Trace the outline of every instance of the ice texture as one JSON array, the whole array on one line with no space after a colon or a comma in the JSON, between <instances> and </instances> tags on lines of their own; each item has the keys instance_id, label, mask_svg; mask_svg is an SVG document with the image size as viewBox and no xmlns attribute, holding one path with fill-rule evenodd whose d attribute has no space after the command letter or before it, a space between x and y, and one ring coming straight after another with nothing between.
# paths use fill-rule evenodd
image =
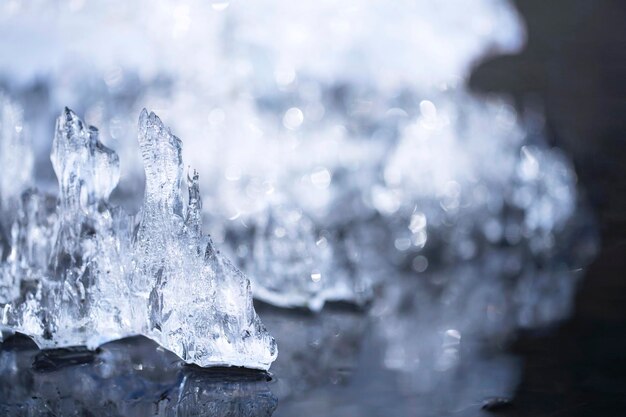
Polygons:
<instances>
[{"instance_id":1,"label":"ice texture","mask_svg":"<svg viewBox=\"0 0 626 417\"><path fill-rule=\"evenodd\" d=\"M2 266L2 324L33 337L40 347L83 345L94 348L105 342L136 334L147 335L188 362L203 366L232 365L267 370L277 355L276 343L263 326L253 307L249 280L219 253L208 236L202 236L197 173L189 181L189 202L183 202L183 180L182 143L162 123L154 113L141 112L139 124L139 141L146 174L145 198L138 220L107 201L119 179L119 157L99 141L97 129L86 125L67 107L57 121L51 159L59 184L58 204L51 203L54 199L35 190L27 190L22 195L17 218L12 227L9 256Z\"/></svg>"}]
</instances>

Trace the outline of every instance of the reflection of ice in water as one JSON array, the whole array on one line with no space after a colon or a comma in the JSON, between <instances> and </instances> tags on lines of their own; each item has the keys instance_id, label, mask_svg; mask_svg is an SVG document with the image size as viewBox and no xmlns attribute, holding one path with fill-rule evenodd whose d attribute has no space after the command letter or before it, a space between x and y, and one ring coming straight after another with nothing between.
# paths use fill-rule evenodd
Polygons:
<instances>
[{"instance_id":1,"label":"reflection of ice in water","mask_svg":"<svg viewBox=\"0 0 626 417\"><path fill-rule=\"evenodd\" d=\"M317 316L298 315L288 311L260 311L270 330L281 340L281 355L273 367L276 379L271 389L279 398L279 405L274 416L307 415L328 415L333 416L352 415L375 416L379 415L402 416L415 414L435 417L445 415L476 416L485 400L495 396L509 396L516 385L519 370L516 359L502 354L499 350L484 346L466 334L460 337L453 330L438 332L428 321L428 317L413 319L410 327L407 317L405 331L413 331L412 336L400 331L387 345L384 338L398 327L398 320L388 321L396 305L389 305L388 315L374 307L373 317L367 318L355 313L326 309ZM380 308L384 309L388 302L381 300Z\"/></svg>"},{"instance_id":2,"label":"reflection of ice in water","mask_svg":"<svg viewBox=\"0 0 626 417\"><path fill-rule=\"evenodd\" d=\"M282 340L279 357L272 367L272 372L276 379L272 384L272 390L278 397L281 402L299 401L312 390L345 384L359 365L360 349L368 329L368 319L363 313L339 308L326 309L318 314L314 314L262 306L258 309L270 331L278 339Z\"/></svg>"},{"instance_id":3,"label":"reflection of ice in water","mask_svg":"<svg viewBox=\"0 0 626 417\"><path fill-rule=\"evenodd\" d=\"M381 213L395 223L391 255L406 272L396 285L385 285L382 298L375 301L372 313L376 320L379 334L387 342L383 356L385 367L402 375L407 392L437 392L442 385L452 391L453 380L469 372L479 374L501 360L497 354L500 345L507 342L516 328L545 325L564 318L569 313L581 267L589 261L595 250L596 236L587 217L577 209L576 177L569 163L559 151L547 147L539 130L527 128L505 104L476 99L457 92L421 102L419 114L404 128L398 145L385 162L383 195L375 203ZM514 367L502 374L503 380L483 396L510 395L515 385Z\"/></svg>"},{"instance_id":4,"label":"reflection of ice in water","mask_svg":"<svg viewBox=\"0 0 626 417\"><path fill-rule=\"evenodd\" d=\"M118 415L143 417L155 415L172 417L193 415L210 417L231 416L235 409L241 417L255 417L270 416L276 407L276 398L271 392L265 375L248 372L227 372L215 370L209 371L182 367L175 356L159 347L153 342L143 338L131 338L105 345L96 353L82 350L42 352L17 340L6 342L10 344L22 343L21 347L9 346L0 350L0 369L4 376L0 384L0 410L3 415L37 416L46 415Z\"/></svg>"}]
</instances>

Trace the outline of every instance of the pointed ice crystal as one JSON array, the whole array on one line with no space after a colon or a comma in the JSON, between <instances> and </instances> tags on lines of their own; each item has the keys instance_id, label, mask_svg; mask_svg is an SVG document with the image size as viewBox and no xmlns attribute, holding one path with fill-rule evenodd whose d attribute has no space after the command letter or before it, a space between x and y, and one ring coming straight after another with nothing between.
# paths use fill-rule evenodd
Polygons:
<instances>
[{"instance_id":1,"label":"pointed ice crystal","mask_svg":"<svg viewBox=\"0 0 626 417\"><path fill-rule=\"evenodd\" d=\"M119 176L119 161L117 155L99 142L96 128L87 126L67 107L57 121L51 156L52 163L59 181L60 194L58 208L54 216L44 214L51 211L49 198L33 191L24 194L16 223L13 228L12 254L8 259L12 275L17 282L29 280L32 288L26 295L27 303L15 303L13 319L8 323L29 334L42 346L54 346L72 344L88 344L92 346L127 334L128 294L124 271L126 241L130 238L130 219L125 213L110 206L106 200L117 183ZM30 269L17 269L24 262Z\"/></svg>"},{"instance_id":2,"label":"pointed ice crystal","mask_svg":"<svg viewBox=\"0 0 626 417\"><path fill-rule=\"evenodd\" d=\"M134 244L135 258L135 269L133 273L133 290L138 297L147 297L148 307L147 314L148 334L184 359L204 366L225 364L267 369L276 357L277 351L274 339L268 334L254 310L248 279L216 251L210 239L202 237L199 208L198 176L195 174L190 187L190 202L185 220L182 215L182 173L181 142L165 127L157 116L144 110L140 117L139 140L146 173L146 194L137 236ZM204 246L207 257L197 250Z\"/></svg>"},{"instance_id":3,"label":"pointed ice crystal","mask_svg":"<svg viewBox=\"0 0 626 417\"><path fill-rule=\"evenodd\" d=\"M61 197L61 204L71 208L79 207L83 210L107 199L118 183L120 172L118 156L114 151L104 146L98 139L98 130L93 127L86 127L76 114L66 107L57 121L56 132L52 147L51 160L59 182Z\"/></svg>"}]
</instances>

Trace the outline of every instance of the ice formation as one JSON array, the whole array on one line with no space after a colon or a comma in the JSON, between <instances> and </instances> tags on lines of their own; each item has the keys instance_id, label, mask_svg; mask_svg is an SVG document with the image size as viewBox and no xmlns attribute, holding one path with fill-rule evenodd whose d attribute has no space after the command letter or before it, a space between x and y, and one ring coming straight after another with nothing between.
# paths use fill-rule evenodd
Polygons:
<instances>
[{"instance_id":1,"label":"ice formation","mask_svg":"<svg viewBox=\"0 0 626 417\"><path fill-rule=\"evenodd\" d=\"M276 343L263 326L253 307L249 281L242 273L220 254L209 237L201 233L200 202L197 175L189 179L189 202L184 204L182 186L183 180L182 143L162 123L154 113L142 112L139 121L139 144L146 174L145 199L137 222L123 210L110 204L108 199L119 179L119 160L117 154L99 141L97 129L87 126L67 107L57 122L51 157L60 188L58 204L50 197L34 190L23 192L16 220L11 229L10 252L2 267L2 324L29 335L42 347L86 344L92 348L108 341L135 334L145 334L186 361L203 366L230 365L267 369L277 356Z\"/></svg>"},{"instance_id":2,"label":"ice formation","mask_svg":"<svg viewBox=\"0 0 626 417\"><path fill-rule=\"evenodd\" d=\"M367 188L379 178L382 159L396 143L395 131L402 128L404 114L411 116L411 102L437 94L441 85L448 86L465 76L476 60L488 53L520 49L525 32L509 2L482 0L460 5L454 0L441 1L435 6L424 0L389 2L320 1L310 4L263 0L256 3L187 1L180 3L161 0L117 5L37 3L6 6L0 20L0 39L16 39L39 58L36 63L14 49L15 41L0 42L0 55L14 57L3 68L9 77L27 85L32 79L45 79L50 109L69 103L81 109L128 162L137 156L127 132L134 121L130 116L147 104L172 116L175 130L187 139L185 159L200 171L206 204L203 212L213 237L250 276L255 297L282 306L305 306L318 311L327 300L342 300L363 304L370 298L380 267L369 242L377 241L380 223L376 209L362 202L369 199ZM131 201L141 179L140 164L126 163L122 171L122 190ZM81 93L62 87L68 78L81 83ZM369 221L375 222L376 236L371 235ZM290 213L284 218L277 218L277 213ZM98 44L98 54L89 46Z\"/></svg>"},{"instance_id":3,"label":"ice formation","mask_svg":"<svg viewBox=\"0 0 626 417\"><path fill-rule=\"evenodd\" d=\"M504 243L514 246L525 240L534 254L548 257L558 243L554 240L574 218L577 204L575 175L569 161L556 149L550 149L545 143L542 133L520 120L516 112L503 102L476 99L465 93L455 92L420 102L420 113L401 131L398 144L388 156L383 169L384 187L377 197L377 208L383 215L393 217L394 222L405 222L395 235L395 245L399 252L413 254L425 247L440 249L438 256L449 261L454 259L467 260L476 257L483 248Z\"/></svg>"},{"instance_id":4,"label":"ice formation","mask_svg":"<svg viewBox=\"0 0 626 417\"><path fill-rule=\"evenodd\" d=\"M419 275L438 266L473 263L485 253L502 254L494 248L515 247L531 260L553 260L568 244L571 225L579 219L575 172L558 150L548 148L539 130L519 117L506 101L474 97L463 84L471 68L485 54L516 51L524 44L524 27L509 1L481 0L462 4L446 0L433 5L425 0L389 2L319 1L309 5L271 0L244 3L187 1L181 4L160 0L146 8L143 2L113 8L84 3L73 6L44 2L36 7L7 7L0 33L0 51L15 57L4 70L18 84L44 78L48 108L69 102L84 109L87 119L103 128L103 140L119 151L127 165L121 170L120 193L125 203L140 205L136 198L142 179L140 158L128 135L133 116L143 106L162 109L175 130L186 138L185 160L197 168L205 203L194 224L203 216L205 231L251 279L254 297L281 307L305 307L318 312L327 301L346 301L363 306L372 301L377 288L395 284L397 275ZM21 38L54 57L35 64L13 50L15 42L2 42L1 39ZM79 94L68 95L67 78L84 86ZM100 33L110 32L107 19L115 8L115 33L103 38ZM102 44L95 56L89 45ZM550 299L532 298L539 306ZM107 31L93 29L106 23Z\"/></svg>"}]
</instances>

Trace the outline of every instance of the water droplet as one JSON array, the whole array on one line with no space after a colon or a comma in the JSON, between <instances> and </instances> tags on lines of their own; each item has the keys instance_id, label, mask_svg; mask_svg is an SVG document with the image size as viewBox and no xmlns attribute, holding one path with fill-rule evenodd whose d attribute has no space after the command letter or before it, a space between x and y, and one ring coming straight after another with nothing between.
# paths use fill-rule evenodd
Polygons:
<instances>
[{"instance_id":1,"label":"water droplet","mask_svg":"<svg viewBox=\"0 0 626 417\"><path fill-rule=\"evenodd\" d=\"M536 150L531 147L523 146L521 149L521 163L520 169L522 178L528 180L532 180L538 177L539 173L539 164L538 160L536 156Z\"/></svg>"},{"instance_id":2,"label":"water droplet","mask_svg":"<svg viewBox=\"0 0 626 417\"><path fill-rule=\"evenodd\" d=\"M432 120L436 118L437 116L437 109L435 105L431 101L427 100L424 100L420 102L420 111L423 117L428 120Z\"/></svg>"},{"instance_id":3,"label":"water droplet","mask_svg":"<svg viewBox=\"0 0 626 417\"><path fill-rule=\"evenodd\" d=\"M331 181L331 175L328 169L322 167L315 170L310 176L311 181L316 188L325 189L330 185Z\"/></svg>"},{"instance_id":4,"label":"water droplet","mask_svg":"<svg viewBox=\"0 0 626 417\"><path fill-rule=\"evenodd\" d=\"M407 238L397 238L399 239L395 239L394 244L395 248L400 251L405 251L410 248L411 244L411 239Z\"/></svg>"},{"instance_id":5,"label":"water droplet","mask_svg":"<svg viewBox=\"0 0 626 417\"><path fill-rule=\"evenodd\" d=\"M224 122L226 116L224 111L220 108L214 108L209 114L208 119L209 123L213 126L218 125Z\"/></svg>"},{"instance_id":6,"label":"water droplet","mask_svg":"<svg viewBox=\"0 0 626 417\"><path fill-rule=\"evenodd\" d=\"M446 331L446 335L447 335L455 339L461 339L461 335L459 331L455 329L450 329Z\"/></svg>"},{"instance_id":7,"label":"water droplet","mask_svg":"<svg viewBox=\"0 0 626 417\"><path fill-rule=\"evenodd\" d=\"M328 242L326 238L325 237L321 237L316 241L316 245L321 248L326 248L328 244Z\"/></svg>"},{"instance_id":8,"label":"water droplet","mask_svg":"<svg viewBox=\"0 0 626 417\"><path fill-rule=\"evenodd\" d=\"M288 109L285 114L283 118L283 124L287 129L294 130L298 129L304 121L304 114L300 109L296 107L291 107L293 108Z\"/></svg>"},{"instance_id":9,"label":"water droplet","mask_svg":"<svg viewBox=\"0 0 626 417\"><path fill-rule=\"evenodd\" d=\"M281 87L285 87L293 83L296 79L296 74L293 68L289 67L282 68L275 69L274 76L277 84Z\"/></svg>"},{"instance_id":10,"label":"water droplet","mask_svg":"<svg viewBox=\"0 0 626 417\"><path fill-rule=\"evenodd\" d=\"M415 212L411 217L409 228L411 232L416 233L421 230L425 228L427 224L427 220L425 214L421 212Z\"/></svg>"},{"instance_id":11,"label":"water droplet","mask_svg":"<svg viewBox=\"0 0 626 417\"><path fill-rule=\"evenodd\" d=\"M416 248L420 249L424 247L427 241L427 234L425 230L421 230L413 234L411 239L413 244Z\"/></svg>"},{"instance_id":12,"label":"water droplet","mask_svg":"<svg viewBox=\"0 0 626 417\"><path fill-rule=\"evenodd\" d=\"M412 268L417 272L424 272L428 267L428 260L425 256L419 255L414 258L412 262Z\"/></svg>"}]
</instances>

